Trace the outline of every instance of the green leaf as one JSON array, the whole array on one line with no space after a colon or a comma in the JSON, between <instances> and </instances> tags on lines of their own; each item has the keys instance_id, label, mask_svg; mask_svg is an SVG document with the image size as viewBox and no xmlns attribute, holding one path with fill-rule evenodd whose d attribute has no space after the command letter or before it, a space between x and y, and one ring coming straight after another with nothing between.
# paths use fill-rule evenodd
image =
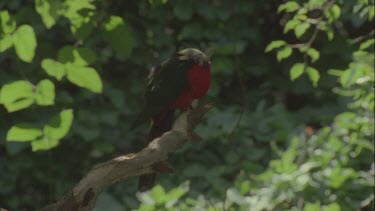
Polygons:
<instances>
[{"instance_id":1,"label":"green leaf","mask_svg":"<svg viewBox=\"0 0 375 211\"><path fill-rule=\"evenodd\" d=\"M11 127L9 131L8 130L7 135L6 137L7 141L30 141L34 140L42 135L42 131L39 129L35 127L29 125L23 124L19 124Z\"/></svg>"},{"instance_id":2,"label":"green leaf","mask_svg":"<svg viewBox=\"0 0 375 211\"><path fill-rule=\"evenodd\" d=\"M374 45L375 41L375 39L370 39L362 43L361 44L359 49L361 50L365 50L366 49L373 45Z\"/></svg>"},{"instance_id":3,"label":"green leaf","mask_svg":"<svg viewBox=\"0 0 375 211\"><path fill-rule=\"evenodd\" d=\"M160 204L165 202L166 197L164 188L160 185L156 185L156 186L152 188L151 193L152 198L157 202L155 203L159 203Z\"/></svg>"},{"instance_id":4,"label":"green leaf","mask_svg":"<svg viewBox=\"0 0 375 211\"><path fill-rule=\"evenodd\" d=\"M13 32L16 28L16 23L14 19L10 16L9 12L5 10L6 11L0 11L0 31L4 32L5 34L9 34Z\"/></svg>"},{"instance_id":5,"label":"green leaf","mask_svg":"<svg viewBox=\"0 0 375 211\"><path fill-rule=\"evenodd\" d=\"M336 166L328 172L327 171L327 176L329 180L328 183L329 186L336 189L341 187L345 182L346 181L351 178L355 178L357 177L357 173L351 168L343 168L340 166Z\"/></svg>"},{"instance_id":6,"label":"green leaf","mask_svg":"<svg viewBox=\"0 0 375 211\"><path fill-rule=\"evenodd\" d=\"M314 211L321 210L320 203L321 202L311 203L308 202L304 207L303 211Z\"/></svg>"},{"instance_id":7,"label":"green leaf","mask_svg":"<svg viewBox=\"0 0 375 211\"><path fill-rule=\"evenodd\" d=\"M334 36L334 33L331 26L327 25L326 22L322 22L320 26L321 26L320 28L321 30L326 32L327 37L329 41L333 40Z\"/></svg>"},{"instance_id":8,"label":"green leaf","mask_svg":"<svg viewBox=\"0 0 375 211\"><path fill-rule=\"evenodd\" d=\"M60 12L61 5L61 1L57 0L35 0L35 8L41 17L43 22L49 30L56 22L59 18L60 16L59 12Z\"/></svg>"},{"instance_id":9,"label":"green leaf","mask_svg":"<svg viewBox=\"0 0 375 211\"><path fill-rule=\"evenodd\" d=\"M290 20L285 24L283 32L284 34L293 29L294 30L297 25L300 25L301 21L297 19L293 19L291 20Z\"/></svg>"},{"instance_id":10,"label":"green leaf","mask_svg":"<svg viewBox=\"0 0 375 211\"><path fill-rule=\"evenodd\" d=\"M374 5L370 5L369 7L368 5L368 21L372 21L375 15L375 6Z\"/></svg>"},{"instance_id":11,"label":"green leaf","mask_svg":"<svg viewBox=\"0 0 375 211\"><path fill-rule=\"evenodd\" d=\"M306 31L310 26L310 23L304 22L305 23L298 24L294 29L295 35L298 37L296 38L300 38Z\"/></svg>"},{"instance_id":12,"label":"green leaf","mask_svg":"<svg viewBox=\"0 0 375 211\"><path fill-rule=\"evenodd\" d=\"M323 4L327 1L325 0L311 0L309 1L308 2L308 6L311 7L319 7L323 6Z\"/></svg>"},{"instance_id":13,"label":"green leaf","mask_svg":"<svg viewBox=\"0 0 375 211\"><path fill-rule=\"evenodd\" d=\"M281 40L275 40L277 41L273 41L269 44L267 46L265 50L265 52L269 52L274 49L277 48L279 48L285 45L286 43L285 41Z\"/></svg>"},{"instance_id":14,"label":"green leaf","mask_svg":"<svg viewBox=\"0 0 375 211\"><path fill-rule=\"evenodd\" d=\"M35 50L37 45L35 34L33 28L29 25L23 25L19 27L18 28L13 35L13 43L17 54L20 59L26 62L31 62L33 59L35 54Z\"/></svg>"},{"instance_id":15,"label":"green leaf","mask_svg":"<svg viewBox=\"0 0 375 211\"><path fill-rule=\"evenodd\" d=\"M316 87L320 77L320 73L316 69L311 67L307 67L307 69L306 70L310 79L313 83L313 86Z\"/></svg>"},{"instance_id":16,"label":"green leaf","mask_svg":"<svg viewBox=\"0 0 375 211\"><path fill-rule=\"evenodd\" d=\"M167 193L165 197L165 201L167 202L166 206L167 208L172 207L176 202L177 204L178 199L179 199L189 191L189 182L185 182L179 186L175 188L174 188Z\"/></svg>"},{"instance_id":17,"label":"green leaf","mask_svg":"<svg viewBox=\"0 0 375 211\"><path fill-rule=\"evenodd\" d=\"M31 142L32 150L34 152L40 150L47 150L52 148L58 145L58 140L54 139L49 139L49 138L44 136L44 137L40 138L42 139L35 140Z\"/></svg>"},{"instance_id":18,"label":"green leaf","mask_svg":"<svg viewBox=\"0 0 375 211\"><path fill-rule=\"evenodd\" d=\"M9 34L3 34L5 35L0 35L0 52L3 52L9 48L12 47L13 43L12 36Z\"/></svg>"},{"instance_id":19,"label":"green leaf","mask_svg":"<svg viewBox=\"0 0 375 211\"><path fill-rule=\"evenodd\" d=\"M72 0L65 0L63 4L63 10L61 13L70 20L77 18L77 16L81 16L81 12L86 11L95 10L95 5L93 4L93 0L78 0L80 1Z\"/></svg>"},{"instance_id":20,"label":"green leaf","mask_svg":"<svg viewBox=\"0 0 375 211\"><path fill-rule=\"evenodd\" d=\"M290 71L290 77L292 81L293 81L302 75L304 71L305 65L306 64L301 63L297 63L293 65Z\"/></svg>"},{"instance_id":21,"label":"green leaf","mask_svg":"<svg viewBox=\"0 0 375 211\"><path fill-rule=\"evenodd\" d=\"M313 48L309 48L306 52L308 56L309 55L310 57L312 62L315 62L318 58L319 60L320 54L318 50L317 52L317 50Z\"/></svg>"},{"instance_id":22,"label":"green leaf","mask_svg":"<svg viewBox=\"0 0 375 211\"><path fill-rule=\"evenodd\" d=\"M76 48L72 46L68 45L59 50L57 57L58 61L62 63L69 64L73 64L81 66L86 66L92 64L96 59L96 55L91 49L87 48Z\"/></svg>"},{"instance_id":23,"label":"green leaf","mask_svg":"<svg viewBox=\"0 0 375 211\"><path fill-rule=\"evenodd\" d=\"M43 59L41 64L42 68L46 71L47 74L54 77L58 80L60 81L66 74L65 65L59 62L52 59Z\"/></svg>"},{"instance_id":24,"label":"green leaf","mask_svg":"<svg viewBox=\"0 0 375 211\"><path fill-rule=\"evenodd\" d=\"M87 12L89 13L85 16L78 15L73 19L71 19L71 30L76 39L81 40L85 40L91 33L94 28L94 26L92 22L92 16L95 14L92 12Z\"/></svg>"},{"instance_id":25,"label":"green leaf","mask_svg":"<svg viewBox=\"0 0 375 211\"><path fill-rule=\"evenodd\" d=\"M55 87L53 83L49 80L48 79L44 79L37 84L36 95L36 103L39 105L52 105L54 104L55 92Z\"/></svg>"},{"instance_id":26,"label":"green leaf","mask_svg":"<svg viewBox=\"0 0 375 211\"><path fill-rule=\"evenodd\" d=\"M292 53L292 48L288 47L284 46L286 47L284 47L280 50L277 53L277 60L280 61L283 59L288 58Z\"/></svg>"},{"instance_id":27,"label":"green leaf","mask_svg":"<svg viewBox=\"0 0 375 211\"><path fill-rule=\"evenodd\" d=\"M100 77L96 70L90 67L85 67L74 65L68 65L67 68L67 77L69 81L81 87L83 87L97 93L101 93L102 91L102 82Z\"/></svg>"},{"instance_id":28,"label":"green leaf","mask_svg":"<svg viewBox=\"0 0 375 211\"><path fill-rule=\"evenodd\" d=\"M5 85L1 88L0 93L0 103L4 105L8 112L11 112L19 110L30 106L34 101L34 93L33 86L30 82L22 80L18 81L16 81Z\"/></svg>"},{"instance_id":29,"label":"green leaf","mask_svg":"<svg viewBox=\"0 0 375 211\"><path fill-rule=\"evenodd\" d=\"M325 12L325 16L328 18L329 22L333 22L333 21L338 19L340 16L341 12L340 8L337 4L333 4L332 7L331 7Z\"/></svg>"},{"instance_id":30,"label":"green leaf","mask_svg":"<svg viewBox=\"0 0 375 211\"><path fill-rule=\"evenodd\" d=\"M336 203L332 203L326 206L324 210L325 211L339 211L341 210L340 205L335 202Z\"/></svg>"},{"instance_id":31,"label":"green leaf","mask_svg":"<svg viewBox=\"0 0 375 211\"><path fill-rule=\"evenodd\" d=\"M92 18L94 15L94 11L96 8L94 4L93 5L93 0L81 0L77 1L73 0L68 0L64 1L63 6L62 5L63 11L60 13L70 20L71 24L71 30L75 38L79 40L83 40L87 38L90 34L92 31L94 27L92 22Z\"/></svg>"},{"instance_id":32,"label":"green leaf","mask_svg":"<svg viewBox=\"0 0 375 211\"><path fill-rule=\"evenodd\" d=\"M116 52L119 56L126 58L130 56L132 51L132 36L128 25L124 22L122 18L118 16L111 16L109 20L104 24L104 29L103 36L105 41L109 42L112 47Z\"/></svg>"},{"instance_id":33,"label":"green leaf","mask_svg":"<svg viewBox=\"0 0 375 211\"><path fill-rule=\"evenodd\" d=\"M229 188L227 191L227 199L228 201L236 204L241 205L246 203L246 200L244 196L242 196L238 190L234 188Z\"/></svg>"},{"instance_id":34,"label":"green leaf","mask_svg":"<svg viewBox=\"0 0 375 211\"><path fill-rule=\"evenodd\" d=\"M68 109L64 110L58 115L52 118L47 125L44 126L43 131L44 135L50 140L58 140L62 138L68 133L72 123L73 119L73 110L71 109Z\"/></svg>"},{"instance_id":35,"label":"green leaf","mask_svg":"<svg viewBox=\"0 0 375 211\"><path fill-rule=\"evenodd\" d=\"M287 2L283 4L278 7L277 13L279 13L285 10L287 12L293 12L299 9L299 7L298 3L293 1L288 1L290 2Z\"/></svg>"}]
</instances>

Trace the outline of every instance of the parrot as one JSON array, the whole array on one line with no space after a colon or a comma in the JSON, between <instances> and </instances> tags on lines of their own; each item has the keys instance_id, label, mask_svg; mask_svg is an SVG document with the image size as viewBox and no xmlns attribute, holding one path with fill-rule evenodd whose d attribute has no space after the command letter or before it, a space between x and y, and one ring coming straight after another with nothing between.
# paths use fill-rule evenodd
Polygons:
<instances>
[{"instance_id":1,"label":"parrot","mask_svg":"<svg viewBox=\"0 0 375 211\"><path fill-rule=\"evenodd\" d=\"M184 111L192 107L192 102L205 96L209 88L211 79L210 60L210 56L195 48L188 48L179 51L165 61L151 69L150 73L148 77L148 81L144 95L145 104L138 116L131 126L132 129L147 121L151 121L150 131L147 138L148 143L164 134L172 129L175 110L179 110ZM138 190L143 191L150 189L154 186L156 173L145 174L140 176L138 184Z\"/></svg>"}]
</instances>

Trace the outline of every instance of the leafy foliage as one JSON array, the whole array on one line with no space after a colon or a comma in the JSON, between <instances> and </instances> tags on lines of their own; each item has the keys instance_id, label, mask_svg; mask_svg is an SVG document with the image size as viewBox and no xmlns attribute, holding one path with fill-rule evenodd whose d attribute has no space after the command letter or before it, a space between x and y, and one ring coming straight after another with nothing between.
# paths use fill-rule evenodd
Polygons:
<instances>
[{"instance_id":1,"label":"leafy foliage","mask_svg":"<svg viewBox=\"0 0 375 211\"><path fill-rule=\"evenodd\" d=\"M140 150L145 144L148 125L132 130L128 129L141 107L146 76L150 67L168 58L174 51L187 47L216 48L211 62L212 82L206 101L215 101L216 105L196 131L206 139L201 143L191 143L175 154L170 161L176 173L160 175L160 183L148 192L136 193L136 180L125 181L110 187L99 196L96 210L280 210L372 210L374 205L374 145L374 41L373 37L374 1L337 1L331 0L287 1L282 2L211 0L197 2L187 1L147 0L122 2L90 0L13 0L0 2L0 127L0 171L5 173L0 175L0 206L12 210L33 210L61 197L95 164L109 159L116 155Z\"/></svg>"}]
</instances>

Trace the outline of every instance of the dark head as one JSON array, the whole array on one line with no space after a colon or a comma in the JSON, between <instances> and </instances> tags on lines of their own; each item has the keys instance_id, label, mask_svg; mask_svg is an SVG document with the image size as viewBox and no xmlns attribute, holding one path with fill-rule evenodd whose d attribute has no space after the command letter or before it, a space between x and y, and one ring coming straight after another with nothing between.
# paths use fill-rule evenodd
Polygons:
<instances>
[{"instance_id":1,"label":"dark head","mask_svg":"<svg viewBox=\"0 0 375 211\"><path fill-rule=\"evenodd\" d=\"M208 66L210 63L210 57L209 57L201 51L197 49L193 48L186 48L188 49L184 49L176 53L176 57L180 60L183 60L192 61L197 64L202 64L200 65Z\"/></svg>"}]
</instances>

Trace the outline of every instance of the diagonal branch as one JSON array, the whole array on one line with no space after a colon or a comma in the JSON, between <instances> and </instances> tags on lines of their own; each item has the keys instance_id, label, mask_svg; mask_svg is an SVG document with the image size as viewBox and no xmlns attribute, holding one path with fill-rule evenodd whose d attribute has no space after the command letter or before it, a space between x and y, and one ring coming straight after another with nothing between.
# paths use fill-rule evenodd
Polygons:
<instances>
[{"instance_id":1,"label":"diagonal branch","mask_svg":"<svg viewBox=\"0 0 375 211\"><path fill-rule=\"evenodd\" d=\"M66 197L41 209L43 211L57 211L68 210L73 211L77 210L81 211L92 210L94 207L98 196L105 187L128 178L138 176L147 173L152 173L158 170L152 167L156 163L168 160L168 154L174 152L186 143L187 139L192 135L196 135L192 131L203 118L203 116L214 106L211 104L207 104L205 105L198 105L195 109L182 113L175 122L171 131L165 133L160 137L154 140L144 149L137 153L133 153L115 158L109 161L94 166L80 182L74 186L72 190L68 193Z\"/></svg>"}]
</instances>

